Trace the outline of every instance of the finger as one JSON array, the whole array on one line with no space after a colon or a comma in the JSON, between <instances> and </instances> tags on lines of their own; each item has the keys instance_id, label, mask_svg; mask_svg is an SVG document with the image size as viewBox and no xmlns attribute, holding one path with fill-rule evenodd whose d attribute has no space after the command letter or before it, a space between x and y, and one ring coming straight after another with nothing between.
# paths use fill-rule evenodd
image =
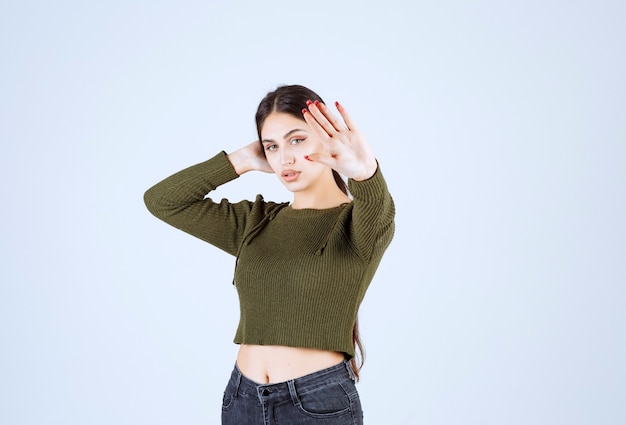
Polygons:
<instances>
[{"instance_id":1,"label":"finger","mask_svg":"<svg viewBox=\"0 0 626 425\"><path fill-rule=\"evenodd\" d=\"M335 105L337 109L341 115L349 131L350 130L354 130L357 128L356 127L350 116L344 107L337 101L336 100Z\"/></svg>"},{"instance_id":2,"label":"finger","mask_svg":"<svg viewBox=\"0 0 626 425\"><path fill-rule=\"evenodd\" d=\"M319 101L311 102L311 103L307 102L309 110L311 114L317 121L321 127L325 130L327 134L331 136L339 130L330 122L330 121L326 114L322 112L322 108L324 108L329 112L327 108Z\"/></svg>"},{"instance_id":3,"label":"finger","mask_svg":"<svg viewBox=\"0 0 626 425\"><path fill-rule=\"evenodd\" d=\"M304 119L311 128L323 142L328 138L329 134L312 114L311 111L305 108L302 111Z\"/></svg>"},{"instance_id":4,"label":"finger","mask_svg":"<svg viewBox=\"0 0 626 425\"><path fill-rule=\"evenodd\" d=\"M331 124L336 131L341 131L347 129L346 124L339 119L327 106L326 104L320 103L315 103L315 104L321 112Z\"/></svg>"},{"instance_id":5,"label":"finger","mask_svg":"<svg viewBox=\"0 0 626 425\"><path fill-rule=\"evenodd\" d=\"M309 161L316 162L320 163L329 167L333 169L336 164L336 159L334 158L330 155L319 153L312 153L310 154L305 156L305 159Z\"/></svg>"}]
</instances>

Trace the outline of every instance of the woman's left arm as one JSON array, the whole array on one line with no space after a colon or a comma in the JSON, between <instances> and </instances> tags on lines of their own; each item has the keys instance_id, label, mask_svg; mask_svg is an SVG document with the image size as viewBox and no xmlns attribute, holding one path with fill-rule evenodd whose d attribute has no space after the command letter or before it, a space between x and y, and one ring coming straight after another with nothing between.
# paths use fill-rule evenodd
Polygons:
<instances>
[{"instance_id":1,"label":"woman's left arm","mask_svg":"<svg viewBox=\"0 0 626 425\"><path fill-rule=\"evenodd\" d=\"M337 118L323 103L315 102L309 104L307 109L303 110L304 118L322 141L326 149L326 153L312 153L307 156L309 160L319 162L332 168L349 179L349 188L353 198L353 209L350 230L350 235L360 256L367 260L380 247L380 256L390 242L394 231L395 206L375 157L365 138L356 126L343 106L337 102L336 106L344 122Z\"/></svg>"},{"instance_id":2,"label":"woman's left arm","mask_svg":"<svg viewBox=\"0 0 626 425\"><path fill-rule=\"evenodd\" d=\"M377 161L366 140L360 131L354 124L344 107L337 102L335 104L343 119L343 122L332 113L326 105L318 101L308 103L308 109L303 109L304 119L322 141L327 153L313 153L308 155L309 159L326 165L350 179L357 181L366 180L373 176L377 169Z\"/></svg>"}]
</instances>

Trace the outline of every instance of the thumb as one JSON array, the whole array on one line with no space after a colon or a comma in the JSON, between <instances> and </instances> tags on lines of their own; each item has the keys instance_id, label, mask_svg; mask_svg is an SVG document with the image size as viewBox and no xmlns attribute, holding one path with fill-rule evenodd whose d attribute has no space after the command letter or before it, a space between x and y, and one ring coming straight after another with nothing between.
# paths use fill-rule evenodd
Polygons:
<instances>
[{"instance_id":1,"label":"thumb","mask_svg":"<svg viewBox=\"0 0 626 425\"><path fill-rule=\"evenodd\" d=\"M309 161L316 162L320 163L324 165L331 166L335 163L335 159L329 155L320 153L312 153L310 154L305 156L304 158Z\"/></svg>"}]
</instances>

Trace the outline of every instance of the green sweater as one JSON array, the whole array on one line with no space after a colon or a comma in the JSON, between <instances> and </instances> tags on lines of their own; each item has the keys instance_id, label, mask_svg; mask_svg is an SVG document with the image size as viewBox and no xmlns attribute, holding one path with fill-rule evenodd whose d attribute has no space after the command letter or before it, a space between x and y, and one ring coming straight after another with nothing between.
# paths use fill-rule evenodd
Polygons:
<instances>
[{"instance_id":1,"label":"green sweater","mask_svg":"<svg viewBox=\"0 0 626 425\"><path fill-rule=\"evenodd\" d=\"M239 177L223 151L211 159L178 172L155 185L145 193L144 200L150 212L160 219L237 257L234 278L240 301L240 319L234 342L239 344L276 345L313 348L343 352L353 358L352 331L360 305L382 257L393 236L395 208L380 169L369 180L348 182L353 201L331 209L294 209L287 203L266 202L260 194L255 200L232 203L225 199L217 203L205 196L217 187Z\"/></svg>"}]
</instances>

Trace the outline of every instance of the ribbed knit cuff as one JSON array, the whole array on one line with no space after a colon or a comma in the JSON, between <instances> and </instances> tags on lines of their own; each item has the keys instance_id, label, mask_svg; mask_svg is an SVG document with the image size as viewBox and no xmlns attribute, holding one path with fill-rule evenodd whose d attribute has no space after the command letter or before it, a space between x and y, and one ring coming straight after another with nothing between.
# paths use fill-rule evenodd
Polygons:
<instances>
[{"instance_id":1,"label":"ribbed knit cuff","mask_svg":"<svg viewBox=\"0 0 626 425\"><path fill-rule=\"evenodd\" d=\"M203 169L206 173L210 173L212 177L212 183L218 186L233 180L239 177L232 164L228 159L225 151L221 151L210 159L202 163Z\"/></svg>"},{"instance_id":2,"label":"ribbed knit cuff","mask_svg":"<svg viewBox=\"0 0 626 425\"><path fill-rule=\"evenodd\" d=\"M378 197L387 192L387 185L380 169L380 165L379 164L374 174L366 180L358 181L351 179L348 180L348 187L350 192L355 199L367 200L373 197Z\"/></svg>"}]
</instances>

